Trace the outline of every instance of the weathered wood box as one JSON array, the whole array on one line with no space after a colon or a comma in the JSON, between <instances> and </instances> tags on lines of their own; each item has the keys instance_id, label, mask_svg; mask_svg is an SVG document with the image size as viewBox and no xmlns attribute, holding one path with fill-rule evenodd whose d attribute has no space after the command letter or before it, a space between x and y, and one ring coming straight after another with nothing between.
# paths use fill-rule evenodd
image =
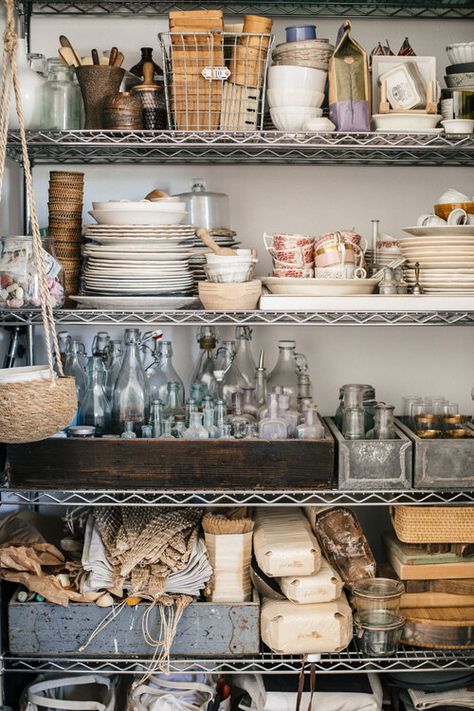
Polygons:
<instances>
[{"instance_id":1,"label":"weathered wood box","mask_svg":"<svg viewBox=\"0 0 474 711\"><path fill-rule=\"evenodd\" d=\"M459 490L474 489L474 437L465 439L422 439L400 420L396 418L396 424L401 430L413 443L413 487L421 489L437 489ZM472 431L474 436L474 430L471 426Z\"/></svg>"},{"instance_id":2,"label":"weathered wood box","mask_svg":"<svg viewBox=\"0 0 474 711\"><path fill-rule=\"evenodd\" d=\"M155 650L145 642L142 631L142 616L148 606L144 602L134 607L124 606L116 617L90 644L83 653L79 653L80 648L100 621L110 612L111 608L100 608L94 604L72 603L67 608L47 602L17 602L15 595L8 605L8 628L10 653L14 655L105 655L109 657L126 655L151 656ZM253 602L241 603L217 603L195 602L186 609L179 623L171 651L172 656L209 657L230 657L257 654L260 647L260 604L256 595ZM160 638L160 611L155 607L149 616L149 629L155 640Z\"/></svg>"},{"instance_id":3,"label":"weathered wood box","mask_svg":"<svg viewBox=\"0 0 474 711\"><path fill-rule=\"evenodd\" d=\"M138 487L199 489L208 487L221 488L331 488L334 483L335 444L332 436L327 429L325 438L320 440L164 440L142 439L128 440L92 439L47 439L39 442L7 446L8 470L9 481L12 486L62 489L94 487L134 488Z\"/></svg>"},{"instance_id":4,"label":"weathered wood box","mask_svg":"<svg viewBox=\"0 0 474 711\"><path fill-rule=\"evenodd\" d=\"M338 488L353 490L390 489L403 489L410 488L412 483L412 443L408 436L397 426L396 430L397 438L392 440L346 440L331 417L325 417L325 421L336 441L337 447L336 457L338 476Z\"/></svg>"}]
</instances>

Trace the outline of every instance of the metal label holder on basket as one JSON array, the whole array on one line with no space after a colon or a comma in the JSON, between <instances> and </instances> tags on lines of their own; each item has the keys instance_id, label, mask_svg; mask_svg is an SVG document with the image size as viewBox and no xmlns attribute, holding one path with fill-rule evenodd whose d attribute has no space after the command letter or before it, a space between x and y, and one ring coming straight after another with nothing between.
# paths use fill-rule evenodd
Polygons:
<instances>
[{"instance_id":1,"label":"metal label holder on basket","mask_svg":"<svg viewBox=\"0 0 474 711\"><path fill-rule=\"evenodd\" d=\"M16 57L18 38L15 27L14 0L5 0L6 12L6 26L3 37L4 43L0 95L1 99L0 118L0 197L2 189L5 168L9 113L13 94L16 102L27 195L31 216L33 252L38 274L42 318L48 365L46 370L47 378L36 379L38 368L32 367L30 371L31 379L25 378L25 368L17 369L21 376L5 379L0 370L0 442L17 443L37 441L48 437L69 424L77 409L77 398L74 378L64 376L59 350L52 305L49 296L38 218L32 180L32 175L28 152L18 75ZM53 353L56 360L58 377L54 370ZM7 369L10 375L13 369Z\"/></svg>"},{"instance_id":2,"label":"metal label holder on basket","mask_svg":"<svg viewBox=\"0 0 474 711\"><path fill-rule=\"evenodd\" d=\"M165 93L169 126L174 130L193 131L251 131L263 129L267 71L273 43L273 34L213 32L167 32L158 35L161 46L165 80Z\"/></svg>"}]
</instances>

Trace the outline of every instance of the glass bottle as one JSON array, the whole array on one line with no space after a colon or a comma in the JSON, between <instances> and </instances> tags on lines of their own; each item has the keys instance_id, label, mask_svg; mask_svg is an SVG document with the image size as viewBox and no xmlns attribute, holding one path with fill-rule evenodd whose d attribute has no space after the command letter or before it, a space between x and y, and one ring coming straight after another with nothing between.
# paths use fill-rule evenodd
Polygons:
<instances>
[{"instance_id":1,"label":"glass bottle","mask_svg":"<svg viewBox=\"0 0 474 711\"><path fill-rule=\"evenodd\" d=\"M111 340L108 345L107 367L106 372L106 394L110 401L113 402L113 397L115 385L119 374L122 362L123 352L122 342L117 340Z\"/></svg>"},{"instance_id":2,"label":"glass bottle","mask_svg":"<svg viewBox=\"0 0 474 711\"><path fill-rule=\"evenodd\" d=\"M256 419L258 418L259 406L256 400L255 395L255 387L246 387L242 388L243 396L243 412L252 415Z\"/></svg>"},{"instance_id":3,"label":"glass bottle","mask_svg":"<svg viewBox=\"0 0 474 711\"><path fill-rule=\"evenodd\" d=\"M70 351L71 347L72 340L71 336L68 331L61 331L57 333L61 362L64 370L67 357Z\"/></svg>"},{"instance_id":4,"label":"glass bottle","mask_svg":"<svg viewBox=\"0 0 474 711\"><path fill-rule=\"evenodd\" d=\"M179 398L182 405L184 404L184 385L182 380L174 368L172 360L173 354L172 342L168 340L163 341L159 340L155 340L154 360L145 372L149 379L151 399L160 399L164 402L167 396L167 386L169 382L177 382L179 385Z\"/></svg>"},{"instance_id":5,"label":"glass bottle","mask_svg":"<svg viewBox=\"0 0 474 711\"><path fill-rule=\"evenodd\" d=\"M266 404L267 396L267 376L266 369L264 363L264 353L263 349L260 353L258 368L256 368L255 375L255 385L256 389L255 396L257 402L260 407Z\"/></svg>"},{"instance_id":6,"label":"glass bottle","mask_svg":"<svg viewBox=\"0 0 474 711\"><path fill-rule=\"evenodd\" d=\"M191 384L190 397L196 404L198 408L202 406L202 402L206 396L206 392L207 392L205 384L202 382L194 382Z\"/></svg>"},{"instance_id":7,"label":"glass bottle","mask_svg":"<svg viewBox=\"0 0 474 711\"><path fill-rule=\"evenodd\" d=\"M253 439L251 440L259 439L258 429L258 425L255 423L250 423L246 425L245 430L245 434L244 439Z\"/></svg>"},{"instance_id":8,"label":"glass bottle","mask_svg":"<svg viewBox=\"0 0 474 711\"><path fill-rule=\"evenodd\" d=\"M143 78L143 66L146 62L150 62L153 64L154 72L154 80L156 81L160 80L163 81L163 70L158 64L154 62L153 57L153 49L150 47L144 47L140 49L141 53L141 60L130 69L130 73L131 73L140 78Z\"/></svg>"},{"instance_id":9,"label":"glass bottle","mask_svg":"<svg viewBox=\"0 0 474 711\"><path fill-rule=\"evenodd\" d=\"M153 438L153 429L152 425L146 424L141 426L141 437L145 439L148 438Z\"/></svg>"},{"instance_id":10,"label":"glass bottle","mask_svg":"<svg viewBox=\"0 0 474 711\"><path fill-rule=\"evenodd\" d=\"M87 389L87 380L85 371L81 362L80 361L80 355L85 355L85 348L83 343L75 339L71 340L71 346L64 365L64 374L75 378L78 403L79 408L81 404Z\"/></svg>"},{"instance_id":11,"label":"glass bottle","mask_svg":"<svg viewBox=\"0 0 474 711\"><path fill-rule=\"evenodd\" d=\"M304 415L304 422L297 427L297 439L323 439L325 434L324 432L324 428L319 418L316 407L310 407L305 410Z\"/></svg>"},{"instance_id":12,"label":"glass bottle","mask_svg":"<svg viewBox=\"0 0 474 711\"><path fill-rule=\"evenodd\" d=\"M287 424L284 419L279 416L279 408L278 397L276 393L272 393L269 397L268 416L259 421L259 437L262 439L273 440L282 439L286 439L287 435Z\"/></svg>"},{"instance_id":13,"label":"glass bottle","mask_svg":"<svg viewBox=\"0 0 474 711\"><path fill-rule=\"evenodd\" d=\"M133 421L126 421L124 424L124 430L121 434L121 438L126 439L135 439L137 436L134 430L135 422Z\"/></svg>"},{"instance_id":14,"label":"glass bottle","mask_svg":"<svg viewBox=\"0 0 474 711\"><path fill-rule=\"evenodd\" d=\"M232 394L245 387L249 387L254 385L256 365L252 355L251 348L252 330L246 326L238 326L236 329L236 350L230 366L224 376L224 382L223 391L226 401L230 404L232 401Z\"/></svg>"},{"instance_id":15,"label":"glass bottle","mask_svg":"<svg viewBox=\"0 0 474 711\"><path fill-rule=\"evenodd\" d=\"M43 88L42 95L41 128L47 130L79 130L81 126L82 99L79 85L75 78L74 68L64 64L55 59L48 59L47 66L47 81Z\"/></svg>"},{"instance_id":16,"label":"glass bottle","mask_svg":"<svg viewBox=\"0 0 474 711\"><path fill-rule=\"evenodd\" d=\"M232 427L232 433L235 438L243 438L245 435L245 429L247 424L255 422L255 418L249 414L243 412L243 398L241 392L236 392L232 394L233 414L228 417L228 421Z\"/></svg>"},{"instance_id":17,"label":"glass bottle","mask_svg":"<svg viewBox=\"0 0 474 711\"><path fill-rule=\"evenodd\" d=\"M148 381L141 361L139 348L140 336L138 329L126 329L124 338L125 344L125 353L119 374L115 385L113 405L113 423L115 432L122 432L125 422L134 421L134 432L140 433L142 425L147 423L149 415L149 390Z\"/></svg>"},{"instance_id":18,"label":"glass bottle","mask_svg":"<svg viewBox=\"0 0 474 711\"><path fill-rule=\"evenodd\" d=\"M17 63L17 68L24 120L26 129L41 129L41 110L43 89L46 81L43 73L38 73L34 71L31 65L30 60L32 56L27 53L27 44L26 39L18 39L16 55ZM9 128L18 130L19 126L16 108L15 98L12 91L9 122ZM42 56L43 64L46 59Z\"/></svg>"},{"instance_id":19,"label":"glass bottle","mask_svg":"<svg viewBox=\"0 0 474 711\"><path fill-rule=\"evenodd\" d=\"M203 417L202 413L196 412L192 412L190 416L190 426L185 430L183 434L185 439L209 439L209 433L207 429L203 426Z\"/></svg>"},{"instance_id":20,"label":"glass bottle","mask_svg":"<svg viewBox=\"0 0 474 711\"><path fill-rule=\"evenodd\" d=\"M344 409L343 424L342 433L345 439L354 440L360 440L365 438L365 415L363 407L350 407Z\"/></svg>"},{"instance_id":21,"label":"glass bottle","mask_svg":"<svg viewBox=\"0 0 474 711\"><path fill-rule=\"evenodd\" d=\"M163 426L163 421L162 410L163 408L161 400L157 399L158 400L152 400L150 410L150 423L152 427L153 433L153 438L159 438L162 432Z\"/></svg>"},{"instance_id":22,"label":"glass bottle","mask_svg":"<svg viewBox=\"0 0 474 711\"><path fill-rule=\"evenodd\" d=\"M167 389L167 396L164 408L164 415L168 418L184 415L185 411L181 399L181 394L180 383L176 381L168 382Z\"/></svg>"},{"instance_id":23,"label":"glass bottle","mask_svg":"<svg viewBox=\"0 0 474 711\"><path fill-rule=\"evenodd\" d=\"M374 439L381 440L396 439L394 420L394 406L391 406L383 404L378 404L376 407L374 428L367 432L367 439Z\"/></svg>"},{"instance_id":24,"label":"glass bottle","mask_svg":"<svg viewBox=\"0 0 474 711\"><path fill-rule=\"evenodd\" d=\"M312 385L310 376L308 370L306 359L302 360L302 355L297 357L298 370L297 375L298 379L297 408L299 412L302 412L303 402L304 401L312 398Z\"/></svg>"},{"instance_id":25,"label":"glass bottle","mask_svg":"<svg viewBox=\"0 0 474 711\"><path fill-rule=\"evenodd\" d=\"M185 424L186 428L189 427L190 421L190 416L191 412L199 411L198 410L198 405L194 399L195 398L189 398L186 400L185 411Z\"/></svg>"},{"instance_id":26,"label":"glass bottle","mask_svg":"<svg viewBox=\"0 0 474 711\"><path fill-rule=\"evenodd\" d=\"M178 439L180 438L184 438L184 432L186 428L185 420L185 416L177 416L174 424L171 431L173 437Z\"/></svg>"},{"instance_id":27,"label":"glass bottle","mask_svg":"<svg viewBox=\"0 0 474 711\"><path fill-rule=\"evenodd\" d=\"M170 419L165 419L163 423L163 429L162 433L159 438L162 439L174 439L172 431L173 426L173 422L172 418L168 418Z\"/></svg>"},{"instance_id":28,"label":"glass bottle","mask_svg":"<svg viewBox=\"0 0 474 711\"><path fill-rule=\"evenodd\" d=\"M99 357L93 356L89 358L87 371L88 377L88 382L86 392L80 406L78 420L80 425L96 426L96 436L100 436L104 433L110 432L112 423L111 412L111 404L106 395L105 384L105 368L102 360Z\"/></svg>"},{"instance_id":29,"label":"glass bottle","mask_svg":"<svg viewBox=\"0 0 474 711\"><path fill-rule=\"evenodd\" d=\"M198 340L201 351L191 379L192 384L199 382L204 384L204 394L215 395L216 381L214 375L214 353L217 343L217 339L215 329L211 326L203 326L199 329L198 336Z\"/></svg>"},{"instance_id":30,"label":"glass bottle","mask_svg":"<svg viewBox=\"0 0 474 711\"><path fill-rule=\"evenodd\" d=\"M258 418L260 420L267 416L269 411L269 407L270 397L273 394L277 395L277 401L279 397L283 392L283 387L277 385L272 388L272 392L267 395L266 403L259 409Z\"/></svg>"},{"instance_id":31,"label":"glass bottle","mask_svg":"<svg viewBox=\"0 0 474 711\"><path fill-rule=\"evenodd\" d=\"M218 427L214 423L214 408L208 407L203 410L203 426L208 432L210 439L218 439L221 433Z\"/></svg>"},{"instance_id":32,"label":"glass bottle","mask_svg":"<svg viewBox=\"0 0 474 711\"><path fill-rule=\"evenodd\" d=\"M314 406L315 407L312 397L308 398L303 398L298 404L298 409L299 413L298 424L304 424L305 420L305 411L310 408Z\"/></svg>"},{"instance_id":33,"label":"glass bottle","mask_svg":"<svg viewBox=\"0 0 474 711\"><path fill-rule=\"evenodd\" d=\"M104 364L108 364L109 350L110 336L108 332L104 331L100 331L96 333L93 339L92 346L92 355L100 357L103 360Z\"/></svg>"},{"instance_id":34,"label":"glass bottle","mask_svg":"<svg viewBox=\"0 0 474 711\"><path fill-rule=\"evenodd\" d=\"M297 404L298 384L298 380L296 356L296 343L292 340L280 340L278 344L279 350L279 355L275 367L269 375L267 383L268 388L278 385L289 389L290 395L290 407L295 408Z\"/></svg>"},{"instance_id":35,"label":"glass bottle","mask_svg":"<svg viewBox=\"0 0 474 711\"><path fill-rule=\"evenodd\" d=\"M222 433L220 439L223 440L233 440L234 438L232 434L232 425L228 423L227 423L223 425L223 428Z\"/></svg>"},{"instance_id":36,"label":"glass bottle","mask_svg":"<svg viewBox=\"0 0 474 711\"><path fill-rule=\"evenodd\" d=\"M236 350L236 345L234 340L223 340L221 344L217 350L215 360L215 365L216 369L224 371L224 373L229 369L232 363Z\"/></svg>"},{"instance_id":37,"label":"glass bottle","mask_svg":"<svg viewBox=\"0 0 474 711\"><path fill-rule=\"evenodd\" d=\"M284 419L287 425L287 435L290 439L296 437L297 433L296 429L298 425L299 415L297 410L290 409L290 395L284 387L284 392L278 396L279 416Z\"/></svg>"},{"instance_id":38,"label":"glass bottle","mask_svg":"<svg viewBox=\"0 0 474 711\"><path fill-rule=\"evenodd\" d=\"M215 421L216 426L219 430L221 438L223 435L225 425L228 424L227 419L227 406L225 400L222 398L216 400Z\"/></svg>"},{"instance_id":39,"label":"glass bottle","mask_svg":"<svg viewBox=\"0 0 474 711\"><path fill-rule=\"evenodd\" d=\"M341 387L339 391L339 405L335 417L336 426L342 431L343 425L343 417L345 407L363 407L365 412L365 431L372 429L374 425L375 408L377 404L375 390L372 385L364 384L346 384Z\"/></svg>"}]
</instances>

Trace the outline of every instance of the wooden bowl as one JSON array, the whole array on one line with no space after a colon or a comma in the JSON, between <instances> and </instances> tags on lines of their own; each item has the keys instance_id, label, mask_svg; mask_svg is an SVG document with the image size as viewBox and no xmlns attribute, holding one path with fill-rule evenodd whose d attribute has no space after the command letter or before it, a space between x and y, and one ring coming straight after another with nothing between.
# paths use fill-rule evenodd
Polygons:
<instances>
[{"instance_id":1,"label":"wooden bowl","mask_svg":"<svg viewBox=\"0 0 474 711\"><path fill-rule=\"evenodd\" d=\"M434 207L434 211L437 216L447 221L447 219L451 211L459 208L463 209L467 213L474 214L474 202L467 202L463 203L458 203L436 204Z\"/></svg>"},{"instance_id":2,"label":"wooden bowl","mask_svg":"<svg viewBox=\"0 0 474 711\"><path fill-rule=\"evenodd\" d=\"M212 283L203 281L198 283L199 293L199 297L205 309L214 311L218 310L237 311L252 310L256 308L261 295L262 285L260 280L253 280L252 281L241 283Z\"/></svg>"}]
</instances>

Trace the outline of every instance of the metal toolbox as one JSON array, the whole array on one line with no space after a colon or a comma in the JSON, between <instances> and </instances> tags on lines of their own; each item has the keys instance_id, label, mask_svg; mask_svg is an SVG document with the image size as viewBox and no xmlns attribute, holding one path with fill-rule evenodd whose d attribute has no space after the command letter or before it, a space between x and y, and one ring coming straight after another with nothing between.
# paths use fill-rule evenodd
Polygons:
<instances>
[{"instance_id":1,"label":"metal toolbox","mask_svg":"<svg viewBox=\"0 0 474 711\"><path fill-rule=\"evenodd\" d=\"M111 608L102 608L92 603L72 603L66 608L49 602L16 602L16 594L9 603L8 614L9 652L14 655L78 655L80 648L101 620L110 613ZM218 603L194 602L186 608L177 628L177 632L170 653L176 656L237 657L259 653L260 643L260 606L258 597L255 593L254 601L242 603ZM142 617L149 604L142 603L134 607L125 606L118 612L117 616L87 647L82 655L126 655L151 656L155 650L145 642L142 630ZM160 611L156 606L149 616L149 629L155 640L160 638Z\"/></svg>"},{"instance_id":2,"label":"metal toolbox","mask_svg":"<svg viewBox=\"0 0 474 711\"><path fill-rule=\"evenodd\" d=\"M389 489L405 489L411 487L412 477L412 443L407 435L398 426L396 427L397 439L393 440L346 440L334 422L334 418L326 417L325 421L336 441L337 448L336 457L338 476L338 488L354 490Z\"/></svg>"},{"instance_id":3,"label":"metal toolbox","mask_svg":"<svg viewBox=\"0 0 474 711\"><path fill-rule=\"evenodd\" d=\"M474 438L462 439L422 439L398 418L396 422L401 431L409 437L413 444L413 487L421 489L474 489Z\"/></svg>"}]
</instances>

